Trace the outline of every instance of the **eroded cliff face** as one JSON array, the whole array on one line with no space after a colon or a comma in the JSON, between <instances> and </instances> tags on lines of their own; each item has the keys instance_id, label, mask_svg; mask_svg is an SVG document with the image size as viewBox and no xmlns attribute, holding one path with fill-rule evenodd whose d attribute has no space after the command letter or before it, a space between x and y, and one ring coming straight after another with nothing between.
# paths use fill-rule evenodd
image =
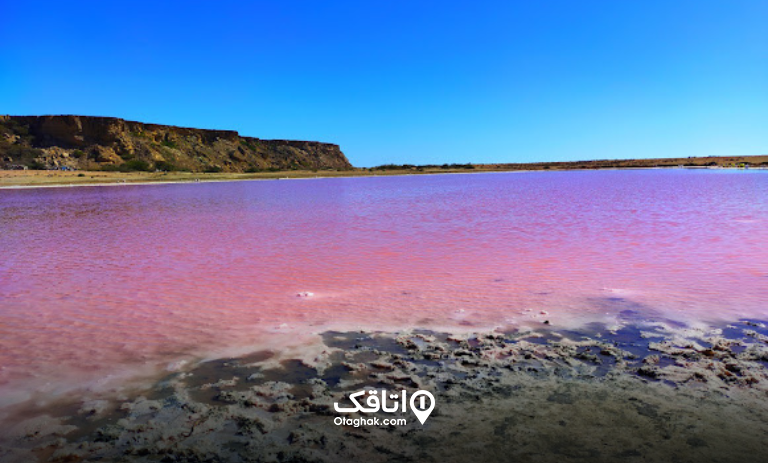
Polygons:
<instances>
[{"instance_id":1,"label":"eroded cliff face","mask_svg":"<svg viewBox=\"0 0 768 463\"><path fill-rule=\"evenodd\" d=\"M321 170L326 169L343 170L353 168L338 145L308 141L266 140L241 136L235 131L208 130L142 123L107 117L63 115L59 116L0 116L0 168L30 168L53 169L57 168L123 170L172 170L238 172L301 169Z\"/></svg>"}]
</instances>

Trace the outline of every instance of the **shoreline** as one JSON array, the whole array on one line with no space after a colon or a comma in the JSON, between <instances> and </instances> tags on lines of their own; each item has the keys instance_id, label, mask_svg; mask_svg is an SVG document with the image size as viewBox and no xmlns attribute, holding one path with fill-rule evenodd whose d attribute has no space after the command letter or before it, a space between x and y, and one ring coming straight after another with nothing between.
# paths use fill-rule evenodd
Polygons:
<instances>
[{"instance_id":1,"label":"shoreline","mask_svg":"<svg viewBox=\"0 0 768 463\"><path fill-rule=\"evenodd\" d=\"M621 327L598 327L577 331L542 328L456 335L424 329L401 332L358 331L322 333L322 347L313 360L282 358L277 349L201 362L159 378L152 387L109 400L85 398L37 410L38 415L15 423L0 450L3 461L27 461L31 453L41 461L253 461L334 461L364 459L371 461L460 461L476 454L490 459L512 454L523 461L666 461L673 455L680 461L744 461L768 450L764 437L768 422L768 329L763 321L744 319L709 329L676 326L658 320L633 318ZM336 426L333 405L361 388L416 391L420 388L434 393L438 406L423 426L408 413L396 415L408 420L404 426ZM354 413L351 418L366 418L365 413Z\"/></svg>"},{"instance_id":2,"label":"shoreline","mask_svg":"<svg viewBox=\"0 0 768 463\"><path fill-rule=\"evenodd\" d=\"M370 171L366 170L321 172L303 171L285 171L270 173L150 173L137 172L122 173L95 171L34 171L0 170L0 190L11 190L41 188L63 188L93 186L127 186L214 183L262 180L299 180L338 178L378 177L459 174L512 173L537 172L611 171L640 170L683 169L720 171L722 170L737 171L746 169L734 167L624 167L543 169L440 169L417 171L407 169L399 170ZM749 171L768 171L768 168L750 168Z\"/></svg>"}]
</instances>

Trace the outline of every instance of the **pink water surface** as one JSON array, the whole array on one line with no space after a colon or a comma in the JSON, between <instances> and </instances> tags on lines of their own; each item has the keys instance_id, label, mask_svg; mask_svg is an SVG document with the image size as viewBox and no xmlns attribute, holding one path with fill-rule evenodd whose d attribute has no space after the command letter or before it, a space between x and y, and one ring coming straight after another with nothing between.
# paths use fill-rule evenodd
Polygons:
<instances>
[{"instance_id":1,"label":"pink water surface","mask_svg":"<svg viewBox=\"0 0 768 463\"><path fill-rule=\"evenodd\" d=\"M53 391L59 384L84 383L190 357L212 355L230 349L254 350L331 329L395 329L411 327L470 330L549 322L564 327L595 320L611 323L624 310L693 323L768 317L768 172L643 170L452 175L10 190L0 190L0 404L20 401L35 389ZM313 297L296 297L307 290Z\"/></svg>"}]
</instances>

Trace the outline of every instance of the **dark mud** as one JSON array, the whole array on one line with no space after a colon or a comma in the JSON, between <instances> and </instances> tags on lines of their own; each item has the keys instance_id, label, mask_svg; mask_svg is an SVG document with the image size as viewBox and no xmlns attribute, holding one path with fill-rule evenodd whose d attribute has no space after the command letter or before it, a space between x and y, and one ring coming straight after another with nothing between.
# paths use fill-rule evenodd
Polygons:
<instances>
[{"instance_id":1,"label":"dark mud","mask_svg":"<svg viewBox=\"0 0 768 463\"><path fill-rule=\"evenodd\" d=\"M594 324L579 331L559 331L546 325L541 330L480 333L460 336L421 330L404 333L328 332L321 336L325 348L313 362L284 358L272 352L259 352L247 357L209 361L170 375L140 396L118 401L96 400L68 404L19 417L4 433L0 462L109 462L414 461L497 461L544 462L597 461L656 462L761 461L768 452L768 327L760 320L742 320L731 325L706 330L689 328L660 319L642 319L635 308L627 307L622 323L612 328ZM436 408L423 426L412 413L337 413L333 402L348 404L348 394L365 388L414 392L418 389L430 390L436 397ZM333 423L338 416L353 418L405 418L405 425L340 426Z\"/></svg>"}]
</instances>

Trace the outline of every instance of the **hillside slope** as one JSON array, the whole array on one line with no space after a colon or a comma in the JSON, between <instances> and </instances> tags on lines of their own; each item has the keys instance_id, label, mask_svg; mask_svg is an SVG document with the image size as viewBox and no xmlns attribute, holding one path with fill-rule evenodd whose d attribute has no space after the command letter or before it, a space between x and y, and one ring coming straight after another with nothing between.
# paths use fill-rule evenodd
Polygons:
<instances>
[{"instance_id":1,"label":"hillside slope","mask_svg":"<svg viewBox=\"0 0 768 463\"><path fill-rule=\"evenodd\" d=\"M269 140L241 136L234 131L195 129L128 121L119 118L66 115L50 116L0 116L0 168L17 168L58 169L65 168L95 170L185 170L193 172L250 172L299 169L312 170L345 170L353 168L338 145L307 141Z\"/></svg>"}]
</instances>

